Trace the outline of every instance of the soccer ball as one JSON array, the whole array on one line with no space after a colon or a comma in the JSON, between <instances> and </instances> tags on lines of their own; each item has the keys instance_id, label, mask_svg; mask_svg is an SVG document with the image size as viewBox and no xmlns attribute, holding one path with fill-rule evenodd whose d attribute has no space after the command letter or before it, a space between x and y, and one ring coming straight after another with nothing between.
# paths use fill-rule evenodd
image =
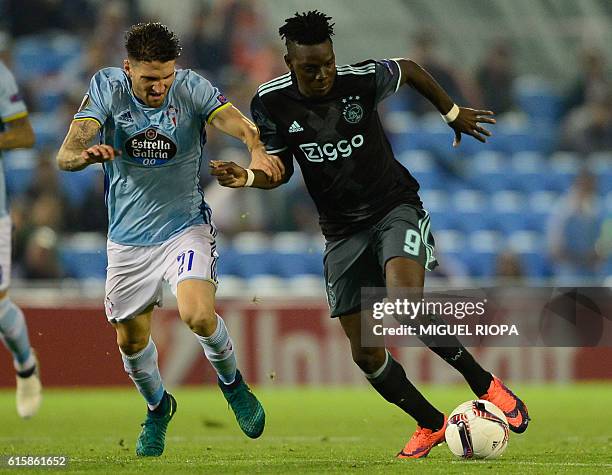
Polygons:
<instances>
[{"instance_id":1,"label":"soccer ball","mask_svg":"<svg viewBox=\"0 0 612 475\"><path fill-rule=\"evenodd\" d=\"M493 459L498 457L503 453L507 446L509 435L509 427L506 417L500 409L489 401L481 400L471 400L460 405L450 414L445 432L445 437L449 448L454 455L468 459Z\"/></svg>"}]
</instances>

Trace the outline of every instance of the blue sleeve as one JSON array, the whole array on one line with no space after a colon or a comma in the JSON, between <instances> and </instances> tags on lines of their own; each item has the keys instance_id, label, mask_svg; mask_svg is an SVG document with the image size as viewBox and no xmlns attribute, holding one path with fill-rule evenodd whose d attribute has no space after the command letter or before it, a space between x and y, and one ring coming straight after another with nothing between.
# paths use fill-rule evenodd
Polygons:
<instances>
[{"instance_id":1,"label":"blue sleeve","mask_svg":"<svg viewBox=\"0 0 612 475\"><path fill-rule=\"evenodd\" d=\"M196 73L191 72L188 82L188 88L191 92L191 96L193 100L196 113L200 116L203 121L210 123L217 112L231 105L227 98L220 92L218 88L212 85L208 80Z\"/></svg>"},{"instance_id":2,"label":"blue sleeve","mask_svg":"<svg viewBox=\"0 0 612 475\"><path fill-rule=\"evenodd\" d=\"M73 119L79 119L92 118L99 122L102 127L110 115L110 107L112 103L112 92L110 79L102 70L95 74L91 80L88 92L86 93L78 110Z\"/></svg>"},{"instance_id":3,"label":"blue sleeve","mask_svg":"<svg viewBox=\"0 0 612 475\"><path fill-rule=\"evenodd\" d=\"M376 67L376 102L377 104L398 90L400 85L401 77L401 70L397 61L392 59L387 59L383 60L375 61Z\"/></svg>"}]
</instances>

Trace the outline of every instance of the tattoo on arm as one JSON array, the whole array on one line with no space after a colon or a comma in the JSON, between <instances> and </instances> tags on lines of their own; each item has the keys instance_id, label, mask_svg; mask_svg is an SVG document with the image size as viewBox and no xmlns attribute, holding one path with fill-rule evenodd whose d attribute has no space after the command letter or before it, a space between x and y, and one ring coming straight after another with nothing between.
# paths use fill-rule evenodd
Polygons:
<instances>
[{"instance_id":1,"label":"tattoo on arm","mask_svg":"<svg viewBox=\"0 0 612 475\"><path fill-rule=\"evenodd\" d=\"M82 120L80 121L73 121L71 125L68 133L57 155L57 159L60 169L68 171L77 171L85 168L88 164L82 156L82 152L91 146L93 141L100 131L100 127L99 123L93 120Z\"/></svg>"}]
</instances>

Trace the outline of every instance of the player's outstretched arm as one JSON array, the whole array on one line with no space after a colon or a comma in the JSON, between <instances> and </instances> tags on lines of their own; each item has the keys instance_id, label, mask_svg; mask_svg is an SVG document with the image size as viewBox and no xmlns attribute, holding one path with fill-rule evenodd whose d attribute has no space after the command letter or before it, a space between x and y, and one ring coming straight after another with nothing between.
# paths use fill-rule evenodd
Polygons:
<instances>
[{"instance_id":1,"label":"player's outstretched arm","mask_svg":"<svg viewBox=\"0 0 612 475\"><path fill-rule=\"evenodd\" d=\"M245 169L233 162L228 162L215 160L211 160L209 165L211 174L216 177L220 185L232 188L238 188L247 186L256 188L267 189L272 189L277 187L286 182L287 180L283 173L279 181L273 180L261 170ZM253 173L251 184L249 183L249 172Z\"/></svg>"},{"instance_id":2,"label":"player's outstretched arm","mask_svg":"<svg viewBox=\"0 0 612 475\"><path fill-rule=\"evenodd\" d=\"M449 125L455 132L453 147L457 147L460 143L462 134L467 134L484 143L487 137L492 136L491 132L478 124L483 123L493 124L497 121L493 118L494 112L487 110L479 110L457 106L450 97L431 75L412 60L402 59L398 60L402 75L401 84L407 83L425 97L437 108Z\"/></svg>"},{"instance_id":3,"label":"player's outstretched arm","mask_svg":"<svg viewBox=\"0 0 612 475\"><path fill-rule=\"evenodd\" d=\"M4 150L20 148L31 148L35 142L35 136L30 122L27 116L26 116L5 123L6 129L4 132L0 133L0 150Z\"/></svg>"},{"instance_id":4,"label":"player's outstretched arm","mask_svg":"<svg viewBox=\"0 0 612 475\"><path fill-rule=\"evenodd\" d=\"M91 164L113 160L115 156L120 154L120 151L115 150L112 146L104 144L91 145L94 140L98 135L100 130L100 126L98 122L93 120L76 120L71 123L69 131L57 155L57 162L60 169L66 171L79 171Z\"/></svg>"},{"instance_id":5,"label":"player's outstretched arm","mask_svg":"<svg viewBox=\"0 0 612 475\"><path fill-rule=\"evenodd\" d=\"M217 129L242 141L247 147L251 155L251 162L249 168L260 170L274 182L281 182L284 171L284 166L281 160L277 156L267 154L264 146L260 139L259 132L255 124L246 117L237 109L233 106L229 106L218 112L214 117L211 123Z\"/></svg>"}]
</instances>

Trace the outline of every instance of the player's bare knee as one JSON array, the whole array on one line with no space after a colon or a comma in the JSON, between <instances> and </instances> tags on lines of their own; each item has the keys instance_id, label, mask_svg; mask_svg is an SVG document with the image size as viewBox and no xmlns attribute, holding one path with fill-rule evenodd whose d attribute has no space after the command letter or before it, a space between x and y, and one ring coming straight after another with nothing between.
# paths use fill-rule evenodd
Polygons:
<instances>
[{"instance_id":1,"label":"player's bare knee","mask_svg":"<svg viewBox=\"0 0 612 475\"><path fill-rule=\"evenodd\" d=\"M360 348L352 351L353 360L358 367L365 373L372 373L378 370L385 362L385 350L382 348Z\"/></svg>"},{"instance_id":2,"label":"player's bare knee","mask_svg":"<svg viewBox=\"0 0 612 475\"><path fill-rule=\"evenodd\" d=\"M117 339L117 343L122 353L126 355L132 355L137 353L143 350L147 345L149 341L149 335L124 335L118 334Z\"/></svg>"},{"instance_id":3,"label":"player's bare knee","mask_svg":"<svg viewBox=\"0 0 612 475\"><path fill-rule=\"evenodd\" d=\"M203 336L210 336L215 331L217 323L217 317L214 308L210 308L205 306L195 306L186 310L181 314L181 318L194 333Z\"/></svg>"}]
</instances>

